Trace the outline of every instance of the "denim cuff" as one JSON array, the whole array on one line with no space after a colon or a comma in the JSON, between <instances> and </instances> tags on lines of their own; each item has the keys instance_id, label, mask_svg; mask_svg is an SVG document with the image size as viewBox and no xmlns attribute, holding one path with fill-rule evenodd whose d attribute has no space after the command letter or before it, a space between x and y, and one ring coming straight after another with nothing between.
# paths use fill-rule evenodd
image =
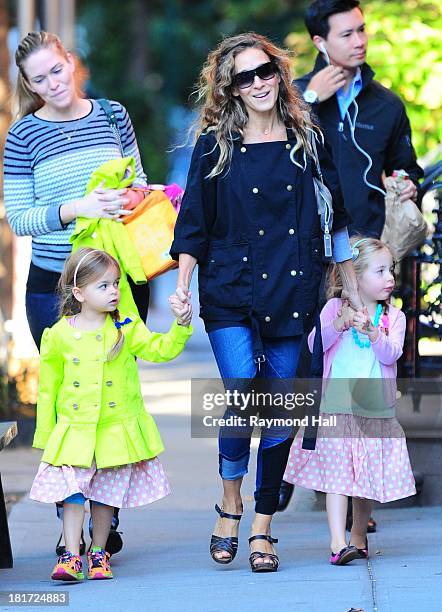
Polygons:
<instances>
[{"instance_id":1,"label":"denim cuff","mask_svg":"<svg viewBox=\"0 0 442 612\"><path fill-rule=\"evenodd\" d=\"M332 232L333 246L332 252L334 261L337 263L348 260L352 258L352 253L347 227Z\"/></svg>"}]
</instances>

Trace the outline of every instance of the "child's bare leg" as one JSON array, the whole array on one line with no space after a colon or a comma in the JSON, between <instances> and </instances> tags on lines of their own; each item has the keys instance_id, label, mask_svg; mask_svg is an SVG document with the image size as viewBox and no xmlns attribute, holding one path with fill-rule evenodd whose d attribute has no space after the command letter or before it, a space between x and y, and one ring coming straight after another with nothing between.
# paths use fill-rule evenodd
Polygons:
<instances>
[{"instance_id":1,"label":"child's bare leg","mask_svg":"<svg viewBox=\"0 0 442 612\"><path fill-rule=\"evenodd\" d=\"M348 501L348 497L344 495L327 493L326 498L327 515L331 537L331 541L330 545L332 553L336 553L338 552L347 546L345 529Z\"/></svg>"},{"instance_id":2,"label":"child's bare leg","mask_svg":"<svg viewBox=\"0 0 442 612\"><path fill-rule=\"evenodd\" d=\"M91 502L91 511L93 526L93 537L92 546L96 547L105 548L111 525L115 507Z\"/></svg>"},{"instance_id":3,"label":"child's bare leg","mask_svg":"<svg viewBox=\"0 0 442 612\"><path fill-rule=\"evenodd\" d=\"M64 508L63 517L63 527L66 550L74 554L79 555L79 550L81 534L83 527L85 509L84 508L84 504L74 503L64 503L63 508Z\"/></svg>"},{"instance_id":4,"label":"child's bare leg","mask_svg":"<svg viewBox=\"0 0 442 612\"><path fill-rule=\"evenodd\" d=\"M365 548L365 543L367 532L367 524L371 514L373 504L372 500L353 497L353 523L351 533L350 544L355 546L358 548Z\"/></svg>"}]
</instances>

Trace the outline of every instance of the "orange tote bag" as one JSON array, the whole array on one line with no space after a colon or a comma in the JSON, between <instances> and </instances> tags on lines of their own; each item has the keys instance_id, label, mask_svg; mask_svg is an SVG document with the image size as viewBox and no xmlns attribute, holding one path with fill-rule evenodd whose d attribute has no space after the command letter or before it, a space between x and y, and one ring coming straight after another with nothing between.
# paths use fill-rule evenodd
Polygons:
<instances>
[{"instance_id":1,"label":"orange tote bag","mask_svg":"<svg viewBox=\"0 0 442 612\"><path fill-rule=\"evenodd\" d=\"M153 191L136 207L131 215L126 217L123 222L131 240L140 256L144 271L148 281L170 270L178 267L178 263L170 257L169 252L174 236L174 229L177 217L177 213L169 198L165 194L163 190Z\"/></svg>"}]
</instances>

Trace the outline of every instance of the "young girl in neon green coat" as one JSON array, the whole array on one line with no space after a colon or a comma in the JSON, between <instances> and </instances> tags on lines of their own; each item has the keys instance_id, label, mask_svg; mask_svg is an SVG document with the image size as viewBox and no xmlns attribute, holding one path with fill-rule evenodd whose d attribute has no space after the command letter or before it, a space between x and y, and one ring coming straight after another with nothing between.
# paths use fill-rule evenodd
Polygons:
<instances>
[{"instance_id":1,"label":"young girl in neon green coat","mask_svg":"<svg viewBox=\"0 0 442 612\"><path fill-rule=\"evenodd\" d=\"M192 332L190 305L183 305L172 296L169 301L176 320L166 334L150 332L137 314L118 312L120 268L116 260L104 251L92 249L79 249L67 261L60 282L62 295L61 318L53 327L45 330L42 340L39 395L37 406L37 423L33 446L45 450L29 496L39 502L64 502L64 534L67 552L59 558L52 574L54 580L78 581L84 578L79 548L84 516L84 501L90 500L94 527L91 548L88 554L88 579L112 578L108 554L104 548L109 533L114 507L124 508L144 505L169 494L169 485L157 456L164 448L153 418L145 411L135 357L154 362L170 361L181 353Z\"/></svg>"}]
</instances>

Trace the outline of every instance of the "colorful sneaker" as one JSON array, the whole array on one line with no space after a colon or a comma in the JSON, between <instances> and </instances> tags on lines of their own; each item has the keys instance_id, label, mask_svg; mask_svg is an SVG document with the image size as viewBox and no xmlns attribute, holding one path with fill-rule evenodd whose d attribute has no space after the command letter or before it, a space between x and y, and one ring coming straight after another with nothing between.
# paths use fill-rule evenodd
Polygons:
<instances>
[{"instance_id":1,"label":"colorful sneaker","mask_svg":"<svg viewBox=\"0 0 442 612\"><path fill-rule=\"evenodd\" d=\"M111 555L102 548L98 547L92 547L90 551L87 553L88 563L88 579L95 580L112 579L113 576L110 565L110 557Z\"/></svg>"},{"instance_id":2,"label":"colorful sneaker","mask_svg":"<svg viewBox=\"0 0 442 612\"><path fill-rule=\"evenodd\" d=\"M51 575L52 580L71 581L71 582L84 580L82 561L80 555L75 555L69 551L67 551L59 557L56 565Z\"/></svg>"},{"instance_id":3,"label":"colorful sneaker","mask_svg":"<svg viewBox=\"0 0 442 612\"><path fill-rule=\"evenodd\" d=\"M330 563L333 565L344 565L355 559L359 557L358 549L354 546L347 546L337 553L332 553L330 557Z\"/></svg>"}]
</instances>

